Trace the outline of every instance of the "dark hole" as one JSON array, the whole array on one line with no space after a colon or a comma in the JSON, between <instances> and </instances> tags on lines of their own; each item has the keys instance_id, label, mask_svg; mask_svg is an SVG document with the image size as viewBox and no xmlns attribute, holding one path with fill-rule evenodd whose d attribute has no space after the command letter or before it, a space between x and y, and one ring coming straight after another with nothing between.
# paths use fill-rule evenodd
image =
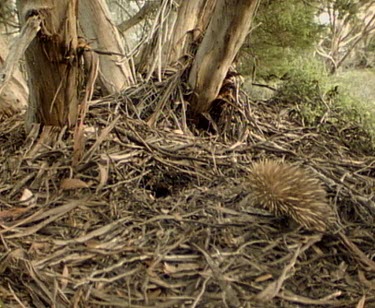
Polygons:
<instances>
[{"instance_id":1,"label":"dark hole","mask_svg":"<svg viewBox=\"0 0 375 308\"><path fill-rule=\"evenodd\" d=\"M153 190L155 198L164 198L170 195L171 195L171 191L167 188L162 186L155 186L157 187L153 187Z\"/></svg>"}]
</instances>

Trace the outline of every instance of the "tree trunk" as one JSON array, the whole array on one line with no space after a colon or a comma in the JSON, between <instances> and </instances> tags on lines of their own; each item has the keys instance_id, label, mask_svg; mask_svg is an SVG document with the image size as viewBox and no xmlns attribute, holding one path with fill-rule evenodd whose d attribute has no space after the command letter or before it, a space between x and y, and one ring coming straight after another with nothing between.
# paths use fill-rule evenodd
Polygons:
<instances>
[{"instance_id":1,"label":"tree trunk","mask_svg":"<svg viewBox=\"0 0 375 308\"><path fill-rule=\"evenodd\" d=\"M74 125L77 119L79 99L79 94L82 87L83 71L77 51L78 40L77 29L77 0L19 0L17 3L20 22L23 26L29 17L37 15L42 21L41 29L26 51L26 61L28 73L28 82L30 94L26 125L29 129L32 122L56 126Z\"/></svg>"},{"instance_id":2,"label":"tree trunk","mask_svg":"<svg viewBox=\"0 0 375 308\"><path fill-rule=\"evenodd\" d=\"M8 84L4 88L3 90L0 90L0 120L5 116L10 116L14 114L19 113L26 109L28 96L28 90L26 82L21 73L18 69L16 69ZM9 44L7 39L4 35L0 35L0 69L9 53Z\"/></svg>"},{"instance_id":3,"label":"tree trunk","mask_svg":"<svg viewBox=\"0 0 375 308\"><path fill-rule=\"evenodd\" d=\"M179 60L184 54L191 54L191 48L193 44L199 40L199 38L203 36L211 17L216 1L217 0L191 0L189 1L183 1L179 9L176 22L173 28L173 32L171 40L164 46L165 61L164 62L166 66Z\"/></svg>"},{"instance_id":4,"label":"tree trunk","mask_svg":"<svg viewBox=\"0 0 375 308\"><path fill-rule=\"evenodd\" d=\"M213 101L218 95L224 79L238 51L249 32L253 17L259 4L259 0L217 0L217 4L214 11L212 18L202 42L199 46L189 77L189 83L194 91L194 96L191 102L193 112L197 114L208 111Z\"/></svg>"},{"instance_id":5,"label":"tree trunk","mask_svg":"<svg viewBox=\"0 0 375 308\"><path fill-rule=\"evenodd\" d=\"M157 25L158 30L152 33L152 38L144 47L139 62L138 70L142 72L148 72L149 75L154 72L160 71L168 66L181 60L184 55L193 56L194 43L197 43L204 33L210 20L215 4L217 0L193 0L185 1L178 1L179 6L177 12L171 11L166 21L164 17L161 13L167 11L167 6L160 10L154 25Z\"/></svg>"},{"instance_id":6,"label":"tree trunk","mask_svg":"<svg viewBox=\"0 0 375 308\"><path fill-rule=\"evenodd\" d=\"M92 47L108 54L101 54L99 60L100 72L98 77L100 85L106 94L117 92L129 86L134 84L134 78L128 60L123 56L117 54L125 55L125 51L119 34L117 28L113 25L109 16L109 10L104 0L79 0L79 24L84 36Z\"/></svg>"},{"instance_id":7,"label":"tree trunk","mask_svg":"<svg viewBox=\"0 0 375 308\"><path fill-rule=\"evenodd\" d=\"M157 8L160 4L161 0L158 1L146 2L142 8L133 16L119 24L117 27L121 32L125 32L127 31L145 19L150 14L157 9Z\"/></svg>"},{"instance_id":8,"label":"tree trunk","mask_svg":"<svg viewBox=\"0 0 375 308\"><path fill-rule=\"evenodd\" d=\"M18 29L17 28L17 23L15 11L14 4L12 0L1 0L0 3L0 32L3 33L8 33L13 32Z\"/></svg>"}]
</instances>

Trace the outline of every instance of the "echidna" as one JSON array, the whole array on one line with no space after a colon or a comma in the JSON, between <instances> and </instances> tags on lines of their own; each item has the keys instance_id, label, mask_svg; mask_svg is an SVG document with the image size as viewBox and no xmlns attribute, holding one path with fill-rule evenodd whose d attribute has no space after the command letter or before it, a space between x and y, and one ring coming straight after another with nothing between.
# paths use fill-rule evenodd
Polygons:
<instances>
[{"instance_id":1,"label":"echidna","mask_svg":"<svg viewBox=\"0 0 375 308\"><path fill-rule=\"evenodd\" d=\"M246 187L249 191L249 195L247 199L249 206L260 206L278 216L285 215L290 217L308 230L325 231L334 217L332 209L328 203L325 190L318 179L314 178L307 170L281 161L264 160L253 164L250 170L249 176L245 183Z\"/></svg>"}]
</instances>

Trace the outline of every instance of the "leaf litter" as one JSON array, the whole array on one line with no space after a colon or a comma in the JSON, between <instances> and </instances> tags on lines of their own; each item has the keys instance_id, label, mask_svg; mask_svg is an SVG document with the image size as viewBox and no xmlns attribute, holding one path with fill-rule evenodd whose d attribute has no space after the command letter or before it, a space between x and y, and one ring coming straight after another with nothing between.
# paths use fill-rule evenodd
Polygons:
<instances>
[{"instance_id":1,"label":"leaf litter","mask_svg":"<svg viewBox=\"0 0 375 308\"><path fill-rule=\"evenodd\" d=\"M306 127L293 116L295 110L293 105L249 101L242 91L232 92L232 98L221 97L200 123L191 123L186 99L189 89L181 81L180 71L167 71L162 81L150 80L119 94L90 101L84 127L83 152L78 161L72 163L73 131L36 127L26 136L21 115L3 120L0 134L0 307L288 307L363 307L375 305L375 240L374 236L375 190L375 156L350 147L350 138L360 138L349 127L350 135L334 134L324 127ZM310 232L292 225L286 217L275 217L263 210L246 207L244 183L251 162L265 158L286 160L308 168L323 182L337 216L337 228L324 234Z\"/></svg>"}]
</instances>

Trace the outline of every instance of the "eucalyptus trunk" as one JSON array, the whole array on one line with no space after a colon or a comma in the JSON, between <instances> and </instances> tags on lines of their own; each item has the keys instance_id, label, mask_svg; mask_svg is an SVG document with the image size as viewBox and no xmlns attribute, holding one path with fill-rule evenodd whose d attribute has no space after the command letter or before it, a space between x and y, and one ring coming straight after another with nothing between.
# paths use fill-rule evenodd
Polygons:
<instances>
[{"instance_id":1,"label":"eucalyptus trunk","mask_svg":"<svg viewBox=\"0 0 375 308\"><path fill-rule=\"evenodd\" d=\"M91 48L96 49L99 53L99 70L98 81L105 94L108 94L120 91L134 84L134 80L133 73L130 67L129 60L126 56L124 46L117 28L112 24L107 3L103 0L79 0L79 23L82 34L86 39Z\"/></svg>"},{"instance_id":2,"label":"eucalyptus trunk","mask_svg":"<svg viewBox=\"0 0 375 308\"><path fill-rule=\"evenodd\" d=\"M25 53L28 77L28 84L30 93L26 127L30 128L31 123L37 122L44 125L59 126L71 126L76 123L79 103L79 95L82 88L83 70L77 50L78 44L77 21L78 4L77 0L18 0L17 4L21 26L25 24L29 18L37 15L41 21L41 28L37 35L32 41Z\"/></svg>"},{"instance_id":3,"label":"eucalyptus trunk","mask_svg":"<svg viewBox=\"0 0 375 308\"><path fill-rule=\"evenodd\" d=\"M27 105L28 95L28 88L25 80L18 68L16 68L8 83L4 87L0 86L0 121L3 117L7 117L21 112L25 110ZM4 35L0 35L0 69L1 71L7 58L9 53L9 44L8 40Z\"/></svg>"},{"instance_id":4,"label":"eucalyptus trunk","mask_svg":"<svg viewBox=\"0 0 375 308\"><path fill-rule=\"evenodd\" d=\"M218 0L212 17L202 41L198 48L189 77L189 83L194 92L193 98L191 102L192 109L195 114L203 113L208 111L219 92L227 73L244 41L250 30L253 18L259 4L259 0Z\"/></svg>"}]
</instances>

